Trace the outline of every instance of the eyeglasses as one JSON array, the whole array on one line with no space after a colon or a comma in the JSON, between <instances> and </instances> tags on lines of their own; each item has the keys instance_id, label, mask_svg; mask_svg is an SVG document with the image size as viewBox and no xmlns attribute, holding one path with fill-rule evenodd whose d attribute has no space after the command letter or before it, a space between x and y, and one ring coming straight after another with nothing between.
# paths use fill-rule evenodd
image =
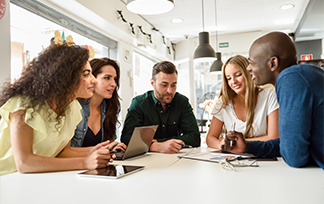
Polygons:
<instances>
[{"instance_id":1,"label":"eyeglasses","mask_svg":"<svg viewBox=\"0 0 324 204\"><path fill-rule=\"evenodd\" d=\"M231 156L233 157L229 157L223 160L219 160L219 163L224 170L232 171L236 171L236 167L259 167L257 160L245 157L241 157Z\"/></svg>"}]
</instances>

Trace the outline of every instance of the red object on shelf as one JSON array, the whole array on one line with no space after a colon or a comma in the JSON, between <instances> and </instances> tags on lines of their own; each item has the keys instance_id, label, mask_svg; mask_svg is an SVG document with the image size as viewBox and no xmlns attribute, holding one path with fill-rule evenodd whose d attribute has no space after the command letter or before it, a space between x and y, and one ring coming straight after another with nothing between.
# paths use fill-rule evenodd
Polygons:
<instances>
[{"instance_id":1,"label":"red object on shelf","mask_svg":"<svg viewBox=\"0 0 324 204\"><path fill-rule=\"evenodd\" d=\"M5 15L6 9L6 1L4 0L0 0L0 19Z\"/></svg>"}]
</instances>

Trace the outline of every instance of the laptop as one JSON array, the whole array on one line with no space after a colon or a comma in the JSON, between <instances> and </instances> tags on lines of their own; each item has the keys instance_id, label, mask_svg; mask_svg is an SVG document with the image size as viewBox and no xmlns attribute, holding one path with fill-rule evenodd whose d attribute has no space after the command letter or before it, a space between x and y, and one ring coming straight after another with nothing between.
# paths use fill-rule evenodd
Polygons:
<instances>
[{"instance_id":1,"label":"laptop","mask_svg":"<svg viewBox=\"0 0 324 204\"><path fill-rule=\"evenodd\" d=\"M142 155L148 152L156 131L158 127L158 125L151 125L153 126L149 126L135 127L128 145L125 151L126 152L121 151L117 151L113 152L116 156L115 160L124 160L133 157L137 156Z\"/></svg>"}]
</instances>

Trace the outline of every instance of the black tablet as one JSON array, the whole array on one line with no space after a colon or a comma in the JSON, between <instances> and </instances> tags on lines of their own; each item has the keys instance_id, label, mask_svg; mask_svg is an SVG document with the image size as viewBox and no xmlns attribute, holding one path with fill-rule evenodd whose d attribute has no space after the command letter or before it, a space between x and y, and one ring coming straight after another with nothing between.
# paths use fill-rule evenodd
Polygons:
<instances>
[{"instance_id":1,"label":"black tablet","mask_svg":"<svg viewBox=\"0 0 324 204\"><path fill-rule=\"evenodd\" d=\"M83 172L77 174L80 176L94 177L105 178L111 178L115 179L120 178L139 171L144 169L144 166L138 166L120 165L110 165L105 168L90 170Z\"/></svg>"}]
</instances>

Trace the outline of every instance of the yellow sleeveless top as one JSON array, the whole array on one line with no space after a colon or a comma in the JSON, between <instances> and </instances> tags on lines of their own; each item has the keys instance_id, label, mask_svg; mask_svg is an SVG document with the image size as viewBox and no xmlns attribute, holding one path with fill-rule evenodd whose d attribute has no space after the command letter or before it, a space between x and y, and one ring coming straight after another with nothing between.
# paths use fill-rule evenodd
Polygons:
<instances>
[{"instance_id":1,"label":"yellow sleeveless top","mask_svg":"<svg viewBox=\"0 0 324 204\"><path fill-rule=\"evenodd\" d=\"M79 101L75 100L70 103L65 115L62 119L59 129L55 128L56 122L55 117L58 115L47 105L37 112L33 113L33 117L31 117L32 109L26 109L25 119L25 123L33 129L33 153L40 156L49 157L56 157L72 138L77 124L81 121L82 117L80 112L81 108ZM0 175L16 172L17 170L13 155L10 136L10 125L9 114L21 110L25 110L20 97L14 97L7 101L0 109L0 113L2 117L0 121ZM51 113L50 117L47 116Z\"/></svg>"}]
</instances>

